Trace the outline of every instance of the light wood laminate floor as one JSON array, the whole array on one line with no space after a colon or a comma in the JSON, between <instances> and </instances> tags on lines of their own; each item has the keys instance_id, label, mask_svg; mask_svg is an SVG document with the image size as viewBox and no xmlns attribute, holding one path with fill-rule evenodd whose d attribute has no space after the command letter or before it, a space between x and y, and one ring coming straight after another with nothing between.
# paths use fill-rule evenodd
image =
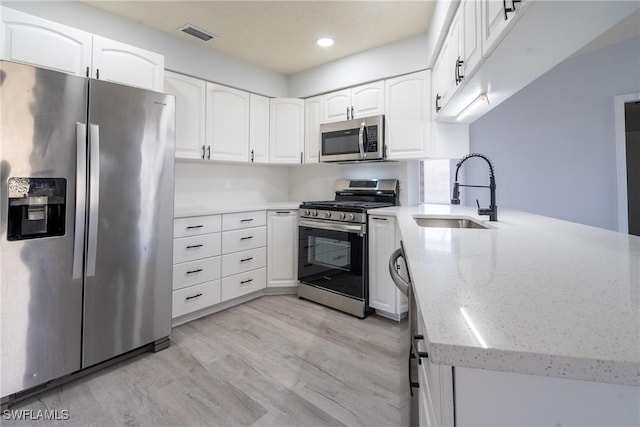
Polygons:
<instances>
[{"instance_id":1,"label":"light wood laminate floor","mask_svg":"<svg viewBox=\"0 0 640 427\"><path fill-rule=\"evenodd\" d=\"M408 326L372 315L362 320L293 296L266 296L175 328L171 332L171 347L155 354L147 353L58 388L14 406L11 410L32 410L34 415L40 410L69 410L70 420L56 422L32 421L26 425L103 426L117 425L226 426L408 426L407 368L405 340ZM2 425L24 425L24 422L9 422L2 416Z\"/></svg>"}]
</instances>

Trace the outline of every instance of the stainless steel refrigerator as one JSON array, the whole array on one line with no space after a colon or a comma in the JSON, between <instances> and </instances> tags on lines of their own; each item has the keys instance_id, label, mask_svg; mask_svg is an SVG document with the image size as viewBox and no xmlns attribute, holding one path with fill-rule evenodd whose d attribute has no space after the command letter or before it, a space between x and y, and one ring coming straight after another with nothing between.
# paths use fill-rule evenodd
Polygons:
<instances>
[{"instance_id":1,"label":"stainless steel refrigerator","mask_svg":"<svg viewBox=\"0 0 640 427\"><path fill-rule=\"evenodd\" d=\"M171 326L171 305L175 100L168 95L4 61L0 61L0 131L1 307L1 396L6 403L7 397L58 378L72 374L147 345L167 345Z\"/></svg>"}]
</instances>

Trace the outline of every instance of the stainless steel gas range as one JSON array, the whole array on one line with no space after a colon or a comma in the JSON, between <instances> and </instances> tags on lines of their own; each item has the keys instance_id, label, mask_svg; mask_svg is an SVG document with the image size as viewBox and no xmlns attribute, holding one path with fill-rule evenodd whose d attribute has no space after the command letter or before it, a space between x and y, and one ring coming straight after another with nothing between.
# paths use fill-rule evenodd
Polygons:
<instances>
[{"instance_id":1,"label":"stainless steel gas range","mask_svg":"<svg viewBox=\"0 0 640 427\"><path fill-rule=\"evenodd\" d=\"M382 179L354 180L338 179L335 186L335 200L305 202L300 205L298 222L299 226L298 296L345 312L361 318L365 317L370 310L368 304L368 252L367 209L397 205L399 200L399 187L397 179Z\"/></svg>"}]
</instances>

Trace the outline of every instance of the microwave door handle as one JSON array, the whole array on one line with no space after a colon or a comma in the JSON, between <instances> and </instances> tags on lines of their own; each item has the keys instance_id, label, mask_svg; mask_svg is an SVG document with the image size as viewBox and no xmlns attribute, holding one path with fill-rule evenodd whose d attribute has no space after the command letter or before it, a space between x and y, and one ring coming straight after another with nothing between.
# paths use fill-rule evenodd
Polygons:
<instances>
[{"instance_id":1,"label":"microwave door handle","mask_svg":"<svg viewBox=\"0 0 640 427\"><path fill-rule=\"evenodd\" d=\"M365 140L366 136L366 127L365 122L362 122L361 125L359 133L359 149L361 158L366 158L366 153L364 147Z\"/></svg>"}]
</instances>

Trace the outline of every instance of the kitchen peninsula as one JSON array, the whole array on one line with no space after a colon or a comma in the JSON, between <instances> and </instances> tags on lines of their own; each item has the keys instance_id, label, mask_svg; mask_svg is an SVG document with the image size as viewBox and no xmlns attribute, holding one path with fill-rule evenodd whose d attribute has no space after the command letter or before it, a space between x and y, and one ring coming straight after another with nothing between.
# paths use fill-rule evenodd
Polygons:
<instances>
[{"instance_id":1,"label":"kitchen peninsula","mask_svg":"<svg viewBox=\"0 0 640 427\"><path fill-rule=\"evenodd\" d=\"M394 207L375 210L375 214L394 216L397 220L413 284L413 288L429 364L453 367L456 425L464 425L464 419L479 423L511 423L517 419L518 398L526 399L522 404L537 407L532 412L541 417L554 405L578 417L592 413L591 399L597 399L612 411L622 412L620 423L640 420L640 237L633 236L517 211L501 210L499 222L484 221L473 208L444 205L426 205L419 207ZM467 229L420 227L415 217L465 217L485 225L488 229ZM500 399L505 411L488 410L488 406ZM542 424L546 419L527 419L530 424ZM446 406L446 396L435 399ZM568 407L567 399L581 406ZM578 418L578 424L588 422L588 418ZM473 394L474 386L479 386L479 393Z\"/></svg>"}]
</instances>

